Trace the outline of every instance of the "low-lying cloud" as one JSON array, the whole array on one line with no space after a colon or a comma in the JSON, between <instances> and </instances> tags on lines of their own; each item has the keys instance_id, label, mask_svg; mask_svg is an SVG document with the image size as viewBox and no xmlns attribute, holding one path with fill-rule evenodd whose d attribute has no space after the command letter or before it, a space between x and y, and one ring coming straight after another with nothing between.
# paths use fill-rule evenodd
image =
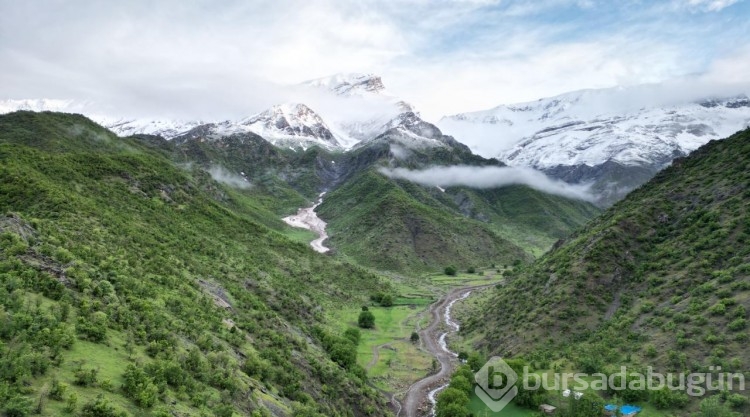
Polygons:
<instances>
[{"instance_id":1,"label":"low-lying cloud","mask_svg":"<svg viewBox=\"0 0 750 417\"><path fill-rule=\"evenodd\" d=\"M404 168L380 168L379 172L387 177L397 179L403 179L423 185L439 187L464 186L483 189L496 188L511 185L525 185L542 192L580 200L591 201L596 200L590 192L590 186L569 184L559 180L552 179L541 172L530 168L514 167L435 166L421 170L412 170Z\"/></svg>"},{"instance_id":2,"label":"low-lying cloud","mask_svg":"<svg viewBox=\"0 0 750 417\"><path fill-rule=\"evenodd\" d=\"M213 166L207 171L215 181L228 185L235 188L244 189L248 189L252 187L252 184L245 178L239 175L230 172L224 168L220 166Z\"/></svg>"}]
</instances>

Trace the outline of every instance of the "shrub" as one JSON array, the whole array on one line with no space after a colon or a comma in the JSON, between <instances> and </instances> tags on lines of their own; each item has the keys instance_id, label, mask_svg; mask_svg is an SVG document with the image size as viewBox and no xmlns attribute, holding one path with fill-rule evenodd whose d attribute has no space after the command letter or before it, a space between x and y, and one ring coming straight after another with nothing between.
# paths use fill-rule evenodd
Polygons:
<instances>
[{"instance_id":1,"label":"shrub","mask_svg":"<svg viewBox=\"0 0 750 417\"><path fill-rule=\"evenodd\" d=\"M452 266L449 266L444 269L445 276L446 275L450 276L454 276L457 274L457 270L456 267Z\"/></svg>"},{"instance_id":2,"label":"shrub","mask_svg":"<svg viewBox=\"0 0 750 417\"><path fill-rule=\"evenodd\" d=\"M74 383L80 386L87 387L95 385L97 382L98 369L86 369L81 366L74 372Z\"/></svg>"},{"instance_id":3,"label":"shrub","mask_svg":"<svg viewBox=\"0 0 750 417\"><path fill-rule=\"evenodd\" d=\"M738 318L728 324L728 329L732 331L739 331L746 328L747 326L747 320L743 318Z\"/></svg>"},{"instance_id":4,"label":"shrub","mask_svg":"<svg viewBox=\"0 0 750 417\"><path fill-rule=\"evenodd\" d=\"M358 318L358 323L359 327L369 329L374 328L375 322L375 318L372 312L367 310L363 310L360 314Z\"/></svg>"},{"instance_id":5,"label":"shrub","mask_svg":"<svg viewBox=\"0 0 750 417\"><path fill-rule=\"evenodd\" d=\"M52 382L52 386L50 392L50 397L55 400L59 401L63 401L66 392L68 387L66 383L61 383L57 378L53 378Z\"/></svg>"},{"instance_id":6,"label":"shrub","mask_svg":"<svg viewBox=\"0 0 750 417\"><path fill-rule=\"evenodd\" d=\"M126 417L127 413L120 411L119 412L100 394L95 400L84 405L81 412L81 417Z\"/></svg>"},{"instance_id":7,"label":"shrub","mask_svg":"<svg viewBox=\"0 0 750 417\"><path fill-rule=\"evenodd\" d=\"M7 401L3 406L4 415L7 417L25 417L31 414L32 408L31 402L26 397L16 396Z\"/></svg>"},{"instance_id":8,"label":"shrub","mask_svg":"<svg viewBox=\"0 0 750 417\"><path fill-rule=\"evenodd\" d=\"M354 343L357 346L360 342L361 338L361 333L359 329L355 328L348 328L344 333L344 337L348 339Z\"/></svg>"},{"instance_id":9,"label":"shrub","mask_svg":"<svg viewBox=\"0 0 750 417\"><path fill-rule=\"evenodd\" d=\"M393 306L393 299L391 295L390 294L386 294L381 298L380 305L384 307L389 307Z\"/></svg>"}]
</instances>

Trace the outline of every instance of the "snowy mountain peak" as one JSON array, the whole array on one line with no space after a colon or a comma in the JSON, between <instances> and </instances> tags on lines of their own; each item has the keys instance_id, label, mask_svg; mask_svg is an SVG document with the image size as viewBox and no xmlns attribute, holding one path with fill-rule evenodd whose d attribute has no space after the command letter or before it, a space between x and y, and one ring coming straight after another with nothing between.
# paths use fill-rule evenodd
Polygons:
<instances>
[{"instance_id":1,"label":"snowy mountain peak","mask_svg":"<svg viewBox=\"0 0 750 417\"><path fill-rule=\"evenodd\" d=\"M285 103L287 104L276 105L261 113L242 120L238 123L241 130L248 130L274 142L281 140L288 143L288 139L300 139L304 141L316 142L325 146L336 148L340 146L331 130L317 113L304 104L298 103Z\"/></svg>"},{"instance_id":2,"label":"snowy mountain peak","mask_svg":"<svg viewBox=\"0 0 750 417\"><path fill-rule=\"evenodd\" d=\"M445 132L469 144L474 151L488 157L497 157L508 165L531 167L572 183L594 182L606 204L615 201L628 191L644 182L678 156L686 155L712 139L722 139L750 125L750 99L744 94L701 98L689 92L675 90L673 86L655 84L629 87L578 91L530 102L498 106L488 110L450 116L442 119L438 125Z\"/></svg>"},{"instance_id":3,"label":"snowy mountain peak","mask_svg":"<svg viewBox=\"0 0 750 417\"><path fill-rule=\"evenodd\" d=\"M380 76L372 74L348 73L350 74L339 74L307 81L301 84L312 87L324 88L342 96L352 96L384 93L385 87Z\"/></svg>"}]
</instances>

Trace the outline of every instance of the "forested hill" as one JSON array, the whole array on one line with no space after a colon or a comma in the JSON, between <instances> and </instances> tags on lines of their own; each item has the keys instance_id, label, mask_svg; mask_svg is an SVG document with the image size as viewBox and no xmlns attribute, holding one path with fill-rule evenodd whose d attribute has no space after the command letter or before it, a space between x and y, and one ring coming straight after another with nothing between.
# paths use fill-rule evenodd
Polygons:
<instances>
[{"instance_id":1,"label":"forested hill","mask_svg":"<svg viewBox=\"0 0 750 417\"><path fill-rule=\"evenodd\" d=\"M521 355L544 367L554 363L587 372L601 372L611 366L651 366L672 371L705 370L710 366L720 366L732 372L745 372L749 363L747 313L750 305L750 130L746 130L721 141L712 141L685 158L681 158L531 266L508 275L508 284L499 288L466 319L463 327L486 351L506 356Z\"/></svg>"},{"instance_id":2,"label":"forested hill","mask_svg":"<svg viewBox=\"0 0 750 417\"><path fill-rule=\"evenodd\" d=\"M354 342L323 327L323 310L361 304L372 292L389 290L379 277L354 266L315 254L308 246L293 242L255 220L271 216L239 191L217 184L202 170L178 167L159 152L135 139L122 139L81 116L50 113L18 112L0 116L0 389L0 410L9 416L24 416L38 409L42 415L131 416L267 415L290 414L309 416L376 415L387 413L383 398L366 384L363 370L356 365Z\"/></svg>"}]
</instances>

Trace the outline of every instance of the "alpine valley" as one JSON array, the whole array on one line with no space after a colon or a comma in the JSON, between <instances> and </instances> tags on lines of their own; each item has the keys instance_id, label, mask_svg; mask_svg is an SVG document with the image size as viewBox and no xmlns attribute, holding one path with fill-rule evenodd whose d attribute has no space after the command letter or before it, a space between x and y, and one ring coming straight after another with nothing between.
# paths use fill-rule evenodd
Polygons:
<instances>
[{"instance_id":1,"label":"alpine valley","mask_svg":"<svg viewBox=\"0 0 750 417\"><path fill-rule=\"evenodd\" d=\"M748 199L750 100L742 94L624 107L632 89L591 90L428 121L410 103L389 93L380 77L372 74L339 74L293 86L316 100L278 103L258 113L234 119L178 120L105 114L95 104L55 99L0 100L0 411L9 416L266 416L480 415L469 376L496 353L542 373L564 370L610 373L614 364L700 371L716 364L740 373L750 362L746 351L750 282ZM631 392L625 401L643 403L652 416L664 417L702 409L702 403L669 393L652 398ZM530 416L541 403L556 403L561 415L578 417L559 392L538 392L517 400L518 415ZM717 408L747 413L747 393L725 394ZM639 96L660 86L637 86ZM607 401L621 401L614 393L605 393ZM451 320L453 306L461 326ZM434 400L437 387L448 388Z\"/></svg>"}]
</instances>

